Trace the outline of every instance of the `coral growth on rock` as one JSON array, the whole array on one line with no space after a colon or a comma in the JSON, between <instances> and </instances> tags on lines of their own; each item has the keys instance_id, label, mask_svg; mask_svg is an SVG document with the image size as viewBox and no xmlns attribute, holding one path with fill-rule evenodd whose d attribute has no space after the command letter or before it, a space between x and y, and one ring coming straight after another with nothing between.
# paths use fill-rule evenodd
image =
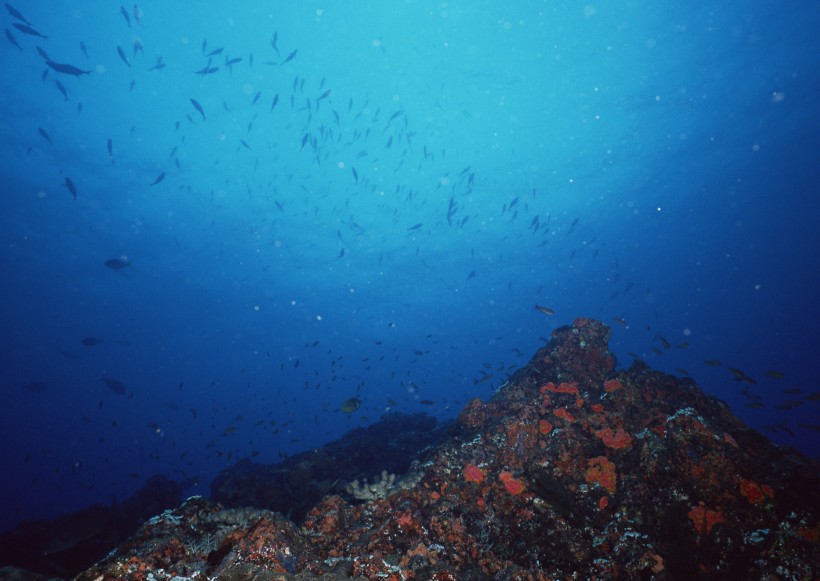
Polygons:
<instances>
[{"instance_id":1,"label":"coral growth on rock","mask_svg":"<svg viewBox=\"0 0 820 581\"><path fill-rule=\"evenodd\" d=\"M723 403L694 386L693 382L653 371L639 361L626 370L616 370L614 357L608 350L609 327L590 319L577 319L572 325L555 330L551 340L488 401L472 400L461 412L446 441L419 457L418 474L410 486L361 500L355 489L324 495L307 510L300 527L272 511L252 511L247 518L223 518L225 505L196 497L150 521L110 555L80 575L79 580L200 578L445 580L450 579L701 579L816 578L820 575L818 465L790 449L779 448L738 421Z\"/></svg>"}]
</instances>

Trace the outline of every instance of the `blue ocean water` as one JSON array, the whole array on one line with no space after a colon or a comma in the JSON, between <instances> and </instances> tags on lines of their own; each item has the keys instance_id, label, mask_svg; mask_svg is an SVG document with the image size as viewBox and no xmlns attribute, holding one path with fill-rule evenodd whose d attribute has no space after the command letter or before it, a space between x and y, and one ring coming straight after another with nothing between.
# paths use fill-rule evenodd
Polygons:
<instances>
[{"instance_id":1,"label":"blue ocean water","mask_svg":"<svg viewBox=\"0 0 820 581\"><path fill-rule=\"evenodd\" d=\"M187 483L189 493L206 494L213 475L245 456L264 463L323 444L392 410L452 418L471 397L488 397L548 339L553 329L583 315L613 326L611 347L623 367L639 357L662 371L692 377L748 424L775 440L817 457L820 372L818 129L820 5L814 2L619 2L615 3L362 1L103 4L98 2L14 2L2 11L2 142L0 354L3 376L0 527L128 497L156 472Z\"/></svg>"}]
</instances>

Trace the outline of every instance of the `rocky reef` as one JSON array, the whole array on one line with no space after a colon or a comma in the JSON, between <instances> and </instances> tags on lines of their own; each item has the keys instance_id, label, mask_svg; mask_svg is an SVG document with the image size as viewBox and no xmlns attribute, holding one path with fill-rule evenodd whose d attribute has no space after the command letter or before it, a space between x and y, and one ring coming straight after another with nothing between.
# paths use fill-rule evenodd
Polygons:
<instances>
[{"instance_id":1,"label":"rocky reef","mask_svg":"<svg viewBox=\"0 0 820 581\"><path fill-rule=\"evenodd\" d=\"M325 491L296 523L262 504L242 507L196 497L147 521L113 552L77 577L81 580L134 579L267 579L514 580L559 579L816 579L820 574L820 475L817 463L790 449L778 447L736 419L725 404L701 391L692 381L663 374L637 362L625 370L616 368L614 356L608 351L609 327L591 319L577 319L572 325L555 330L550 341L488 401L471 400L440 444L417 453L414 469L383 466L368 481L383 484L384 494L355 494L366 485L353 479L316 488ZM254 479L273 469L258 468L252 478L233 479L232 491L265 489ZM306 465L308 483L319 472ZM412 485L396 487L398 480Z\"/></svg>"}]
</instances>

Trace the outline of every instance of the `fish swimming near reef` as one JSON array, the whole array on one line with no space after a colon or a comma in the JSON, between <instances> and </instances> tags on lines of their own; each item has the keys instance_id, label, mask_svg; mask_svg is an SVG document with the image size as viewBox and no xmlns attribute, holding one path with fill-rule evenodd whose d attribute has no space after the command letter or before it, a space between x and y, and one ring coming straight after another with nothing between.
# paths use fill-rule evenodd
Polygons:
<instances>
[{"instance_id":1,"label":"fish swimming near reef","mask_svg":"<svg viewBox=\"0 0 820 581\"><path fill-rule=\"evenodd\" d=\"M131 266L131 261L126 259L116 258L105 260L104 265L107 267L114 270L120 270L129 266Z\"/></svg>"},{"instance_id":2,"label":"fish swimming near reef","mask_svg":"<svg viewBox=\"0 0 820 581\"><path fill-rule=\"evenodd\" d=\"M555 314L554 310L548 307L542 306L536 304L534 308L538 311L546 315L547 315L551 316Z\"/></svg>"},{"instance_id":3,"label":"fish swimming near reef","mask_svg":"<svg viewBox=\"0 0 820 581\"><path fill-rule=\"evenodd\" d=\"M100 378L106 385L109 390L119 395L123 395L127 394L127 390L122 382L118 380L112 378L106 377Z\"/></svg>"},{"instance_id":4,"label":"fish swimming near reef","mask_svg":"<svg viewBox=\"0 0 820 581\"><path fill-rule=\"evenodd\" d=\"M347 414L351 414L358 410L361 405L362 401L356 397L352 397L343 401L340 407L341 411Z\"/></svg>"}]
</instances>

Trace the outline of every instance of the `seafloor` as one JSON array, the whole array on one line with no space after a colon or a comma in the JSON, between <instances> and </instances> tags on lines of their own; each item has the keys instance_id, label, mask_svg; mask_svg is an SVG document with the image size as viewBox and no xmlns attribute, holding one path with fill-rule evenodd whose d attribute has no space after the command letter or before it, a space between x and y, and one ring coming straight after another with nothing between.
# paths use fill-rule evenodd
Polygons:
<instances>
[{"instance_id":1,"label":"seafloor","mask_svg":"<svg viewBox=\"0 0 820 581\"><path fill-rule=\"evenodd\" d=\"M557 329L549 342L487 402L471 400L453 424L439 425L428 416L387 416L370 428L354 430L340 441L269 467L244 461L219 475L212 487L214 501L195 496L176 506L173 482L157 479L117 510L130 519L99 516L99 506L56 529L55 523L29 523L0 537L0 563L15 565L0 572L3 579L75 578L82 580L284 579L491 580L596 579L820 579L819 464L789 448L778 447L734 417L726 405L699 389L693 381L660 373L639 362L619 371L607 347L610 328L591 319L578 319L570 326ZM172 506L144 522L138 517L158 505Z\"/></svg>"}]
</instances>

